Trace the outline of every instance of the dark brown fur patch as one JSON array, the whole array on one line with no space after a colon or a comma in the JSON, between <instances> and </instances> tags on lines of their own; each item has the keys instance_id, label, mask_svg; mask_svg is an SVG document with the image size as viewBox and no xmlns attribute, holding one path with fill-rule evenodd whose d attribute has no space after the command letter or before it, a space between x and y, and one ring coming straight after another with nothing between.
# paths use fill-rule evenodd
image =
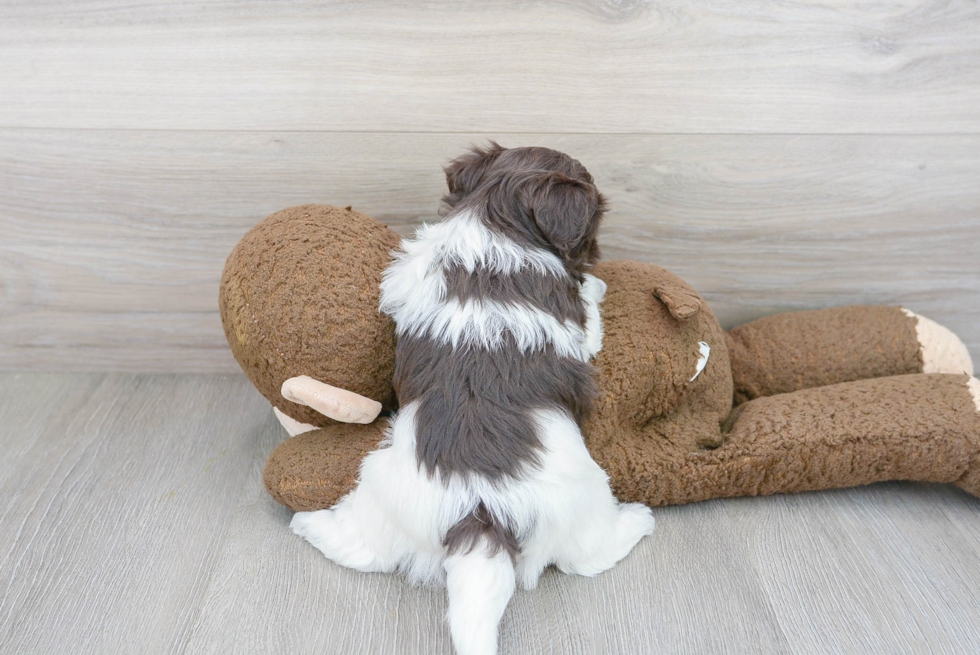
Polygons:
<instances>
[{"instance_id":1,"label":"dark brown fur patch","mask_svg":"<svg viewBox=\"0 0 980 655\"><path fill-rule=\"evenodd\" d=\"M442 475L475 473L491 480L519 476L525 465L539 465L540 442L531 410L551 408L566 410L581 426L591 408L594 389L591 365L576 359L559 357L551 347L521 355L514 338L507 334L501 348L492 351L481 347L440 344L426 337L402 336L397 345L394 384L402 407L418 401L415 430L418 462L432 475L438 470Z\"/></svg>"},{"instance_id":2,"label":"dark brown fur patch","mask_svg":"<svg viewBox=\"0 0 980 655\"><path fill-rule=\"evenodd\" d=\"M462 302L469 300L494 302L511 305L521 304L533 307L550 314L560 321L568 321L580 327L584 327L586 317L584 306L578 295L577 284L570 278L561 279L551 274L544 274L528 267L512 275L503 275L492 273L483 268L478 268L469 273L462 265L454 264L444 268L446 284L447 297Z\"/></svg>"},{"instance_id":3,"label":"dark brown fur patch","mask_svg":"<svg viewBox=\"0 0 980 655\"><path fill-rule=\"evenodd\" d=\"M491 558L503 550L510 556L512 563L516 563L516 557L521 548L513 531L495 519L481 502L476 509L449 529L443 542L449 556L456 554L469 554L483 541L486 545L487 550L486 555Z\"/></svg>"},{"instance_id":4,"label":"dark brown fur patch","mask_svg":"<svg viewBox=\"0 0 980 655\"><path fill-rule=\"evenodd\" d=\"M460 201L474 190L483 181L483 177L495 161L498 156L507 150L491 140L486 148L473 146L469 152L455 159L444 168L449 193L443 196L444 213L453 210Z\"/></svg>"},{"instance_id":5,"label":"dark brown fur patch","mask_svg":"<svg viewBox=\"0 0 980 655\"><path fill-rule=\"evenodd\" d=\"M509 238L523 246L547 250L558 256L574 280L581 281L583 273L596 262L600 254L596 236L605 207L604 200L591 183L580 181L552 171L529 170L504 174L497 180L490 180L470 198L463 201L460 206L473 208L488 228Z\"/></svg>"}]
</instances>

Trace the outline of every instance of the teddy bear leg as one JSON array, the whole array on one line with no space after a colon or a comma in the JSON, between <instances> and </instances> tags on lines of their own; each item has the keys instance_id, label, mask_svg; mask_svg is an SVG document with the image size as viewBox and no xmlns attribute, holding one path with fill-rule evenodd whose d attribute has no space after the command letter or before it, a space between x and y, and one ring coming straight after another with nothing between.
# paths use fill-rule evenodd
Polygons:
<instances>
[{"instance_id":1,"label":"teddy bear leg","mask_svg":"<svg viewBox=\"0 0 980 655\"><path fill-rule=\"evenodd\" d=\"M738 327L726 334L734 378L736 404L757 398L856 380L917 373L964 373L972 375L973 367L966 347L952 332L930 320L899 307L851 306L819 310L793 312L771 316Z\"/></svg>"},{"instance_id":2,"label":"teddy bear leg","mask_svg":"<svg viewBox=\"0 0 980 655\"><path fill-rule=\"evenodd\" d=\"M956 485L975 496L980 497L980 452L972 460L970 466L964 474L956 481ZM968 383L968 387L976 409L980 414L980 380L971 377Z\"/></svg>"},{"instance_id":3,"label":"teddy bear leg","mask_svg":"<svg viewBox=\"0 0 980 655\"><path fill-rule=\"evenodd\" d=\"M853 486L888 480L912 480L956 483L969 492L980 495L980 414L976 398L980 395L980 383L963 375L939 374L914 374L850 382L756 399L735 408L723 426L724 445L714 449L697 449L693 442L682 449L659 435L650 434L626 443L620 441L596 453L596 460L609 472L617 498L655 505L679 504L721 497L751 496Z\"/></svg>"},{"instance_id":4,"label":"teddy bear leg","mask_svg":"<svg viewBox=\"0 0 980 655\"><path fill-rule=\"evenodd\" d=\"M980 414L977 402L977 381L970 376L946 374L915 374L849 382L754 400L735 409L729 420L731 428L725 446L705 455L704 470L716 483L712 491L717 495L757 495L853 486L888 480L912 480L971 484L965 477L980 463Z\"/></svg>"}]
</instances>

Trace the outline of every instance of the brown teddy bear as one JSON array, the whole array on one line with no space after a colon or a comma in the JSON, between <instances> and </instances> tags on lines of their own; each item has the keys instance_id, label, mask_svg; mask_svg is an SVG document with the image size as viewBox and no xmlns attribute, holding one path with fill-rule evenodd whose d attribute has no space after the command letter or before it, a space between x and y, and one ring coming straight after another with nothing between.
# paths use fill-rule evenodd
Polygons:
<instances>
[{"instance_id":1,"label":"brown teddy bear","mask_svg":"<svg viewBox=\"0 0 980 655\"><path fill-rule=\"evenodd\" d=\"M725 332L699 294L669 271L647 264L622 261L600 263L593 272L609 284L602 310L605 334L602 350L595 359L600 395L583 433L594 459L607 471L618 499L662 506L714 498L834 488L894 479L950 482L980 496L980 386L965 346L948 329L902 308L859 306L789 313L762 319ZM286 209L265 219L248 233L230 255L221 281L220 308L226 335L235 357L293 436L273 451L265 470L265 485L274 499L296 511L328 508L354 487L361 459L381 441L387 421L374 419L397 409L392 383L395 335L391 320L378 312L379 280L400 237L370 217L347 208L311 205Z\"/></svg>"}]
</instances>

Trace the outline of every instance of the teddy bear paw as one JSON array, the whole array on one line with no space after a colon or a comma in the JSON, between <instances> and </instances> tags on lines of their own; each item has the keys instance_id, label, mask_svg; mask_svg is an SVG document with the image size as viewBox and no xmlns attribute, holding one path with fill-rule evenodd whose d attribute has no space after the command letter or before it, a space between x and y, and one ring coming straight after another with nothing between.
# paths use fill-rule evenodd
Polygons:
<instances>
[{"instance_id":1,"label":"teddy bear paw","mask_svg":"<svg viewBox=\"0 0 980 655\"><path fill-rule=\"evenodd\" d=\"M952 331L930 319L917 314L905 308L901 309L908 317L916 319L916 333L920 346L924 373L951 373L956 374L965 373L972 376L974 372L973 364L967 347Z\"/></svg>"},{"instance_id":2,"label":"teddy bear paw","mask_svg":"<svg viewBox=\"0 0 980 655\"><path fill-rule=\"evenodd\" d=\"M980 412L980 380L974 377L970 377L967 383L968 388L970 392L978 412Z\"/></svg>"}]
</instances>

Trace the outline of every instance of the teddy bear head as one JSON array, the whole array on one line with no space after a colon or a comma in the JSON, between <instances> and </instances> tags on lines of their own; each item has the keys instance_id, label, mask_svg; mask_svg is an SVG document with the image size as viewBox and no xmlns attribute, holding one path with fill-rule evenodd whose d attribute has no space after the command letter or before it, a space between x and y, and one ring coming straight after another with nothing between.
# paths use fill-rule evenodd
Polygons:
<instances>
[{"instance_id":1,"label":"teddy bear head","mask_svg":"<svg viewBox=\"0 0 980 655\"><path fill-rule=\"evenodd\" d=\"M380 402L387 411L397 406L393 386L395 335L393 321L378 311L380 278L399 242L398 235L371 217L352 210L324 205L308 205L285 209L268 216L245 235L228 258L221 281L219 302L224 331L234 356L257 389L280 411L296 421L318 427L337 423L306 406L285 400L280 391L286 379L304 375Z\"/></svg>"},{"instance_id":2,"label":"teddy bear head","mask_svg":"<svg viewBox=\"0 0 980 655\"><path fill-rule=\"evenodd\" d=\"M706 302L681 279L662 268L631 261L612 261L598 264L594 271L609 287L602 308L604 331L603 347L595 361L598 371L600 396L585 431L591 449L600 449L614 440L620 444L624 438L660 439L669 441L667 445L692 451L721 445L715 440L705 441L706 431L690 422L714 422L719 426L733 408L732 375L725 334ZM718 427L706 433L719 433Z\"/></svg>"}]
</instances>

